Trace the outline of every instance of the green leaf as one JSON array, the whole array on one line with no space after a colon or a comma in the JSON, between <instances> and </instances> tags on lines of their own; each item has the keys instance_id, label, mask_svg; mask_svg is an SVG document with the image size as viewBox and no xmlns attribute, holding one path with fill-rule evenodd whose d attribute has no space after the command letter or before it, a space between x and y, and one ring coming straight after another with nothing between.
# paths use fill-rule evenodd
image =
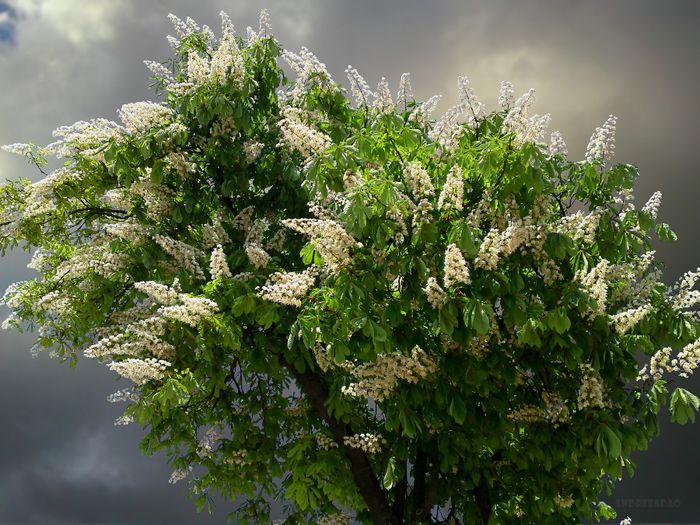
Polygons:
<instances>
[{"instance_id":1,"label":"green leaf","mask_svg":"<svg viewBox=\"0 0 700 525\"><path fill-rule=\"evenodd\" d=\"M454 395L452 399L448 408L448 413L457 423L461 425L465 420L467 411L465 403L459 395Z\"/></svg>"},{"instance_id":2,"label":"green leaf","mask_svg":"<svg viewBox=\"0 0 700 525\"><path fill-rule=\"evenodd\" d=\"M385 472L383 479L383 485L386 490L391 490L395 484L397 480L396 471L395 458L391 457L388 462L387 468Z\"/></svg>"},{"instance_id":3,"label":"green leaf","mask_svg":"<svg viewBox=\"0 0 700 525\"><path fill-rule=\"evenodd\" d=\"M673 242L677 240L677 235L671 230L669 225L665 223L657 224L656 231L658 236L661 241L669 242Z\"/></svg>"},{"instance_id":4,"label":"green leaf","mask_svg":"<svg viewBox=\"0 0 700 525\"><path fill-rule=\"evenodd\" d=\"M490 304L479 300L469 300L466 305L463 314L465 325L474 329L477 333L482 335L487 333L489 331L491 324L491 318L493 314L493 310Z\"/></svg>"},{"instance_id":5,"label":"green leaf","mask_svg":"<svg viewBox=\"0 0 700 525\"><path fill-rule=\"evenodd\" d=\"M671 397L670 405L671 421L684 425L689 421L695 423L695 413L700 407L700 399L690 392L682 388L677 387Z\"/></svg>"},{"instance_id":6,"label":"green leaf","mask_svg":"<svg viewBox=\"0 0 700 525\"><path fill-rule=\"evenodd\" d=\"M439 310L439 321L440 327L443 333L447 335L451 335L458 323L455 313L455 308L453 304L449 303Z\"/></svg>"},{"instance_id":7,"label":"green leaf","mask_svg":"<svg viewBox=\"0 0 700 525\"><path fill-rule=\"evenodd\" d=\"M153 163L150 176L152 182L157 185L162 183L163 177L163 161L158 160Z\"/></svg>"},{"instance_id":8,"label":"green leaf","mask_svg":"<svg viewBox=\"0 0 700 525\"><path fill-rule=\"evenodd\" d=\"M520 343L540 348L542 345L542 341L539 334L538 323L534 320L530 318L517 333L518 341Z\"/></svg>"},{"instance_id":9,"label":"green leaf","mask_svg":"<svg viewBox=\"0 0 700 525\"><path fill-rule=\"evenodd\" d=\"M564 309L562 308L558 308L555 310L548 312L544 320L546 325L557 333L562 334L569 330L571 326L571 322Z\"/></svg>"}]
</instances>

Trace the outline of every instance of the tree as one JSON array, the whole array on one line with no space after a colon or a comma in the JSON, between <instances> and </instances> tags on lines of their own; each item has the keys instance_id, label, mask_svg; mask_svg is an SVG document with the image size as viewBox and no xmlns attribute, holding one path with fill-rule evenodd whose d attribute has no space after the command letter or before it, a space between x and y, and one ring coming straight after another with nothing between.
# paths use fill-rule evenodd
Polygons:
<instances>
[{"instance_id":1,"label":"tree","mask_svg":"<svg viewBox=\"0 0 700 525\"><path fill-rule=\"evenodd\" d=\"M285 498L287 523L348 523L351 515L363 523L576 523L615 516L598 496L634 465L629 456L658 434L658 410L668 402L675 422L693 420L700 400L680 386L670 396L665 374L691 375L700 360L695 284L700 272L689 272L674 286L663 285L651 238L676 239L668 225L656 223L660 193L638 210L631 199L637 168L628 164L611 165L616 121L612 115L591 137L585 161L570 161L560 133L542 143L549 116L530 115L534 91L514 100L511 83L502 83L498 109L488 114L463 76L458 81L460 101L436 121L430 119L439 98L413 101L408 74L402 77L396 100L383 78L374 92L354 68L347 69L354 105L311 51L285 52L271 35L265 11L258 31L239 38L225 14L219 39L206 27L172 17L180 38L171 38L174 55L165 65L148 61L161 102L128 103L118 112L122 124L97 119L56 130L57 142L44 147L16 144L5 148L25 156L45 175L40 181L11 180L0 187L1 247L34 250L31 265L38 277L9 287L4 299L13 311L5 325L38 329L38 345L75 364L79 353L99 360L135 384L112 397L129 403L119 423L135 421L149 430L141 445L145 453L166 450L175 469L171 482L191 476L191 492L199 508L211 503L210 492L232 498L238 523L266 523L272 499ZM62 167L47 173L49 155L66 159ZM297 76L288 82L279 64L280 55Z\"/></svg>"}]
</instances>

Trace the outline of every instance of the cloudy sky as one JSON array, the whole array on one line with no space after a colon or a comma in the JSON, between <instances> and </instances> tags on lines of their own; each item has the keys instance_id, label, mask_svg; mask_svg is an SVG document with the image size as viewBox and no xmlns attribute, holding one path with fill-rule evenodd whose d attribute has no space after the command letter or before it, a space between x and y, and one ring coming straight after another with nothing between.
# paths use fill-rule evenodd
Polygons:
<instances>
[{"instance_id":1,"label":"cloudy sky","mask_svg":"<svg viewBox=\"0 0 700 525\"><path fill-rule=\"evenodd\" d=\"M55 127L94 117L115 118L115 110L124 103L150 98L143 59L164 60L170 51L164 36L172 31L166 17L169 11L216 27L220 9L226 10L240 29L255 24L260 7L269 8L276 35L289 50L305 45L314 51L338 79L351 63L373 84L383 75L395 86L402 71L412 71L414 88L420 99L442 92L444 110L456 96L456 76L466 74L483 100L494 107L500 80L511 79L518 90L537 89L536 111L553 113L552 128L562 130L572 155L580 159L592 130L611 113L618 115L617 159L640 166L642 176L636 194L642 203L658 188L665 194L660 217L673 226L680 239L675 245L659 245L659 258L666 261L669 280L700 264L696 215L700 183L697 155L700 150L698 86L700 82L700 1L432 0L316 0L272 1L0 0L0 144L15 142L49 143ZM106 403L106 396L122 386L103 366L83 359L74 370L43 355L33 360L29 353L33 337L0 332L0 413L5 414L0 440L0 524L224 524L224 508L213 516L197 515L186 497L186 485L168 485L169 470L163 457L147 458L138 453L139 429L111 426L120 408ZM700 469L699 426L665 427L665 431L639 459L636 477L624 480L608 501L636 522L700 523L700 501L695 480ZM0 288L29 275L26 254L17 251L0 260ZM35 176L19 158L0 154L0 177Z\"/></svg>"}]
</instances>

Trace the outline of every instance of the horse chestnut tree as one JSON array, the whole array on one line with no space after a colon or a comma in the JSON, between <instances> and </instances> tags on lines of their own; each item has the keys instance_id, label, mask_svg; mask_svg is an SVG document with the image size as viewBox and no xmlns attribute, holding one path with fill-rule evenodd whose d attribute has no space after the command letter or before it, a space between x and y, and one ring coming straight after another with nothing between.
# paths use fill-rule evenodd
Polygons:
<instances>
[{"instance_id":1,"label":"horse chestnut tree","mask_svg":"<svg viewBox=\"0 0 700 525\"><path fill-rule=\"evenodd\" d=\"M118 423L136 422L148 430L141 446L147 452L166 450L174 468L172 482L187 478L198 506L211 505L214 492L229 497L237 523L268 523L273 499L285 500L283 523L507 523L570 524L615 516L598 496L634 466L629 456L658 434L658 410L667 403L678 424L693 420L700 400L680 386L670 391L666 375L691 375L699 362L696 272L688 272L675 286L664 285L650 245L653 236L673 241L673 231L657 221L660 193L637 209L631 194L638 170L631 164L612 164L616 119L611 116L592 136L583 162L570 160L559 132L543 141L550 115L532 115L533 90L515 99L511 83L502 83L498 109L487 113L464 76L458 79L459 102L437 119L431 118L439 97L414 101L408 75L402 76L397 96L383 78L374 91L354 68L347 69L351 97L310 51L285 52L271 33L263 11L260 29L239 37L224 14L221 37L191 20L172 18L179 37L170 37L174 56L165 63L148 62L159 101L125 104L119 112L120 124L99 118L56 130L57 142L44 147L16 144L4 148L24 156L44 174L40 181L10 180L0 187L0 247L30 249L36 278L10 286L4 300L13 312L4 325L38 329L38 344L74 364L80 354L100 360L133 385L111 396L128 404ZM58 169L48 170L50 155L66 159Z\"/></svg>"}]
</instances>

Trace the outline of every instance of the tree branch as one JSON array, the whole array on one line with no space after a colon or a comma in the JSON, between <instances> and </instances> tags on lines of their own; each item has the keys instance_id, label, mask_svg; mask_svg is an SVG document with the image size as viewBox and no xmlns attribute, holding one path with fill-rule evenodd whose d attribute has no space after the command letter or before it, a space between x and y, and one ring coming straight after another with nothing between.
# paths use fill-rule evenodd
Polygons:
<instances>
[{"instance_id":1,"label":"tree branch","mask_svg":"<svg viewBox=\"0 0 700 525\"><path fill-rule=\"evenodd\" d=\"M482 474L479 484L474 488L473 492L477 506L481 515L482 519L484 525L488 524L492 511L492 505L489 492L489 489L485 478Z\"/></svg>"},{"instance_id":2,"label":"tree branch","mask_svg":"<svg viewBox=\"0 0 700 525\"><path fill-rule=\"evenodd\" d=\"M367 456L362 450L344 445L344 438L354 435L350 428L328 413L326 406L329 395L327 387L320 378L307 369L305 372L300 372L282 357L280 357L281 362L292 374L301 390L308 396L313 408L328 425L335 440L344 451L346 457L349 461L354 482L368 507L372 522L376 525L400 525L401 521L399 521L390 508L388 500L374 472Z\"/></svg>"},{"instance_id":3,"label":"tree branch","mask_svg":"<svg viewBox=\"0 0 700 525\"><path fill-rule=\"evenodd\" d=\"M412 522L420 521L420 515L424 505L425 497L425 487L427 464L427 454L418 448L414 465L414 483L412 499L412 503L413 515Z\"/></svg>"},{"instance_id":4,"label":"tree branch","mask_svg":"<svg viewBox=\"0 0 700 525\"><path fill-rule=\"evenodd\" d=\"M394 492L394 499L392 507L392 510L399 523L403 522L405 511L406 496L407 488L407 465L405 464L402 478L396 485Z\"/></svg>"}]
</instances>

